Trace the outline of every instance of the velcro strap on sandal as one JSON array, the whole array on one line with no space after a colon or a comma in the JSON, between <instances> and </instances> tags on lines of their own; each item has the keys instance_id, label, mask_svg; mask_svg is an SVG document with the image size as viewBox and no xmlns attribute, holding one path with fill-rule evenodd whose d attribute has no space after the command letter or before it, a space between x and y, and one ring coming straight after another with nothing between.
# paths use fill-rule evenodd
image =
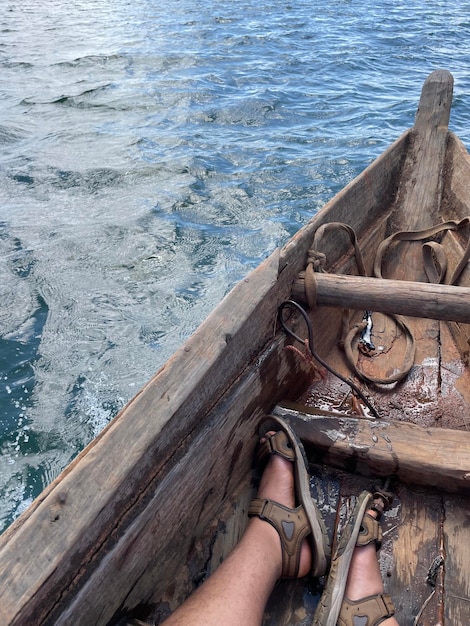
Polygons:
<instances>
[{"instance_id":1,"label":"velcro strap on sandal","mask_svg":"<svg viewBox=\"0 0 470 626\"><path fill-rule=\"evenodd\" d=\"M280 430L273 435L266 435L265 440L259 445L258 454L258 463L261 465L267 463L268 457L273 454L277 454L289 461L295 461L295 454L291 446L286 433Z\"/></svg>"},{"instance_id":2,"label":"velcro strap on sandal","mask_svg":"<svg viewBox=\"0 0 470 626\"><path fill-rule=\"evenodd\" d=\"M373 495L373 501L370 508L376 512L377 516L377 520L380 520L384 511L390 509L393 501L393 494L382 489L377 489Z\"/></svg>"},{"instance_id":3,"label":"velcro strap on sandal","mask_svg":"<svg viewBox=\"0 0 470 626\"><path fill-rule=\"evenodd\" d=\"M386 619L393 616L395 612L394 604L389 594L378 594L373 596L369 596L358 601L354 601L344 598L339 617L338 616L337 626L354 626L359 623L362 626L376 626Z\"/></svg>"},{"instance_id":4,"label":"velcro strap on sandal","mask_svg":"<svg viewBox=\"0 0 470 626\"><path fill-rule=\"evenodd\" d=\"M268 499L254 498L251 502L248 512L249 517L256 516L272 525L278 533L280 538L282 551L282 568L281 577L288 579L297 578L300 561L301 546L304 539L311 531L305 511L302 505L292 509Z\"/></svg>"},{"instance_id":5,"label":"velcro strap on sandal","mask_svg":"<svg viewBox=\"0 0 470 626\"><path fill-rule=\"evenodd\" d=\"M370 543L375 542L377 552L381 548L383 535L381 526L377 520L367 512L363 518L357 540L356 545L359 546L364 546Z\"/></svg>"}]
</instances>

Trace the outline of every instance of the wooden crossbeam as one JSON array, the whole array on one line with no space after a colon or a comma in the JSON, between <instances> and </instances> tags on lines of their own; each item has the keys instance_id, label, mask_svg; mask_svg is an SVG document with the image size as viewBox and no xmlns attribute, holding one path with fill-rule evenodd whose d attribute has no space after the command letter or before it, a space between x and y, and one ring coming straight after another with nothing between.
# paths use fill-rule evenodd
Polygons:
<instances>
[{"instance_id":1,"label":"wooden crossbeam","mask_svg":"<svg viewBox=\"0 0 470 626\"><path fill-rule=\"evenodd\" d=\"M412 281L395 280L323 273L316 273L317 293L317 305L361 310L365 310L423 318L470 323L470 288ZM293 285L292 298L305 302L304 281L300 276Z\"/></svg>"},{"instance_id":2,"label":"wooden crossbeam","mask_svg":"<svg viewBox=\"0 0 470 626\"><path fill-rule=\"evenodd\" d=\"M316 461L366 476L395 476L404 483L435 488L448 492L470 493L470 432L436 428L424 428L405 422L378 420L320 413L309 407L303 407L303 412L286 406L275 407L274 414L287 419L304 443L313 448Z\"/></svg>"}]
</instances>

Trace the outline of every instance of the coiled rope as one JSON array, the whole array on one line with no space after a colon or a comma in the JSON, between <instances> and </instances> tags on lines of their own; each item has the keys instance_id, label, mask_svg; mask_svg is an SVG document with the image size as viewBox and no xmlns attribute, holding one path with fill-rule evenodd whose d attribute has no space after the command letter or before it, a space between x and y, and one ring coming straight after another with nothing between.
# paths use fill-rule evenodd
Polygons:
<instances>
[{"instance_id":1,"label":"coiled rope","mask_svg":"<svg viewBox=\"0 0 470 626\"><path fill-rule=\"evenodd\" d=\"M426 241L446 231L457 231L470 223L470 217L466 217L459 221L450 220L426 229L415 231L400 231L385 239L378 247L373 266L373 275L378 278L382 278L382 267L384 256L391 245L401 242L425 241L422 248L424 266L429 282L443 284L447 277L447 260L444 247L435 241ZM351 312L347 309L343 309L343 329L341 342L349 366L358 377L366 382L382 384L391 384L404 379L412 368L415 357L415 340L404 318L398 315L388 315L404 333L406 344L404 360L400 370L387 377L376 377L366 374L359 366L353 352L353 344L357 335L362 335L370 322L370 316L365 315L362 321L350 328L350 318ZM363 258L354 229L345 223L332 222L320 226L315 233L311 249L309 249L304 281L305 297L309 307L314 312L317 307L317 292L315 272L326 272L326 256L320 252L322 239L331 231L340 229L346 232L351 244L359 276L367 276ZM470 257L470 239L461 259L447 283L452 285L456 284ZM367 355L367 346L362 351Z\"/></svg>"}]
</instances>

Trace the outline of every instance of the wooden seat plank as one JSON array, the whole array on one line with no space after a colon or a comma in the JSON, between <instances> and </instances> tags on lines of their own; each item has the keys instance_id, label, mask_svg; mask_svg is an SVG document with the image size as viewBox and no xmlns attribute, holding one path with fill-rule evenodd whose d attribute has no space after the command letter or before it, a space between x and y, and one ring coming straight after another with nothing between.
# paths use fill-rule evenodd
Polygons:
<instances>
[{"instance_id":1,"label":"wooden seat plank","mask_svg":"<svg viewBox=\"0 0 470 626\"><path fill-rule=\"evenodd\" d=\"M322 415L316 409L305 407L303 412L290 408L277 406L274 413L288 420L304 442L314 448L318 458L322 459L325 463L364 475L394 475L405 483L437 488L450 492L470 493L470 432L439 428L425 428L405 422L389 421L383 419L373 420L344 416Z\"/></svg>"},{"instance_id":2,"label":"wooden seat plank","mask_svg":"<svg viewBox=\"0 0 470 626\"><path fill-rule=\"evenodd\" d=\"M470 607L470 502L459 497L447 497L445 501L445 518L443 523L445 558L444 623L449 624L465 624L469 622Z\"/></svg>"}]
</instances>

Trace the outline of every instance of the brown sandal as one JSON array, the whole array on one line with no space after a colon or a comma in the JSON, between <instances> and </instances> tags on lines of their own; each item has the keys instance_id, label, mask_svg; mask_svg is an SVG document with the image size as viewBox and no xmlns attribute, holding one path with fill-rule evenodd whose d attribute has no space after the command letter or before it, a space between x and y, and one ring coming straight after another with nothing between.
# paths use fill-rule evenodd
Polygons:
<instances>
[{"instance_id":1,"label":"brown sandal","mask_svg":"<svg viewBox=\"0 0 470 626\"><path fill-rule=\"evenodd\" d=\"M265 464L271 454L277 454L294 463L294 478L297 507L292 509L271 500L258 498L253 499L248 512L248 516L257 516L271 524L279 534L282 550L282 572L281 577L290 579L297 578L300 561L301 546L304 539L309 536L312 549L312 576L319 577L326 573L330 554L330 549L327 530L320 512L315 502L311 497L308 468L308 464L302 444L288 424L280 418L271 416L260 427L260 438L265 437L265 441L259 446L258 461L261 465ZM277 431L271 436L265 436L269 431Z\"/></svg>"},{"instance_id":2,"label":"brown sandal","mask_svg":"<svg viewBox=\"0 0 470 626\"><path fill-rule=\"evenodd\" d=\"M356 546L364 546L374 542L376 550L380 550L382 539L382 531L379 521L383 511L391 504L391 495L383 491L378 491L373 494L364 490L359 496L349 523L344 529L333 557L328 580L314 616L313 626L376 626L389 617L393 616L395 611L391 597L387 594L379 594L361 599L357 601L352 601L344 597L344 593L352 555ZM368 508L377 512L377 519L367 513Z\"/></svg>"},{"instance_id":3,"label":"brown sandal","mask_svg":"<svg viewBox=\"0 0 470 626\"><path fill-rule=\"evenodd\" d=\"M336 626L376 626L386 619L395 615L395 609L390 595L385 593L366 597L358 601L354 601L344 598Z\"/></svg>"},{"instance_id":4,"label":"brown sandal","mask_svg":"<svg viewBox=\"0 0 470 626\"><path fill-rule=\"evenodd\" d=\"M359 624L363 626L376 626L386 619L393 616L396 611L390 594L383 593L374 595L354 601L344 597L336 626L355 626ZM377 518L366 512L363 518L357 539L356 546L364 546L375 542L376 552L381 548L383 535L381 526L379 522L384 510L390 507L393 495L383 491L376 491L373 496L372 502L368 508L376 512Z\"/></svg>"},{"instance_id":5,"label":"brown sandal","mask_svg":"<svg viewBox=\"0 0 470 626\"><path fill-rule=\"evenodd\" d=\"M356 546L364 546L370 543L375 543L376 551L379 551L381 547L383 534L382 529L377 519L368 513L365 513L360 528L356 543Z\"/></svg>"}]
</instances>

